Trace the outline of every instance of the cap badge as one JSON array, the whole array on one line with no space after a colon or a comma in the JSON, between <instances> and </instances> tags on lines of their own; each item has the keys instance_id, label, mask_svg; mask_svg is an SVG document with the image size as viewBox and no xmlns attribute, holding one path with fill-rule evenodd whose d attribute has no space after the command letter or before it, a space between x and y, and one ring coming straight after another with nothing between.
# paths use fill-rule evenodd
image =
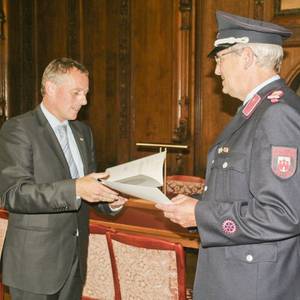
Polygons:
<instances>
[{"instance_id":1,"label":"cap badge","mask_svg":"<svg viewBox=\"0 0 300 300\"><path fill-rule=\"evenodd\" d=\"M237 227L234 221L233 221L229 219L228 219L224 221L222 225L223 232L226 234L230 234L228 235L235 233L237 231Z\"/></svg>"},{"instance_id":2,"label":"cap badge","mask_svg":"<svg viewBox=\"0 0 300 300\"><path fill-rule=\"evenodd\" d=\"M294 175L295 171L296 171L297 161L297 148L289 147L272 146L272 156L271 167L274 174L280 178L285 179L287 179Z\"/></svg>"},{"instance_id":3,"label":"cap badge","mask_svg":"<svg viewBox=\"0 0 300 300\"><path fill-rule=\"evenodd\" d=\"M257 106L260 103L261 99L261 98L257 93L245 106L242 111L242 112L246 118L250 117L251 115L255 110Z\"/></svg>"},{"instance_id":4,"label":"cap badge","mask_svg":"<svg viewBox=\"0 0 300 300\"><path fill-rule=\"evenodd\" d=\"M281 99L284 94L285 93L281 90L275 90L277 91L273 91L270 95L267 96L267 100L268 98L271 102L272 103L276 103L280 101L280 97Z\"/></svg>"}]
</instances>

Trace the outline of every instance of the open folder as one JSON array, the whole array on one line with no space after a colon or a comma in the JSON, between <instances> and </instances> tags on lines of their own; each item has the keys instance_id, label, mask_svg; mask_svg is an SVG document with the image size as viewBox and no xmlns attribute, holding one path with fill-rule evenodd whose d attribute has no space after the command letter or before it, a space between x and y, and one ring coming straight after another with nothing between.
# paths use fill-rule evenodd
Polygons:
<instances>
[{"instance_id":1,"label":"open folder","mask_svg":"<svg viewBox=\"0 0 300 300\"><path fill-rule=\"evenodd\" d=\"M102 183L107 186L122 193L135 197L152 201L159 203L169 203L171 202L165 194L159 189L163 184L163 167L166 156L166 151L152 155L119 165L106 169L106 171L110 176L105 180L101 180Z\"/></svg>"}]
</instances>

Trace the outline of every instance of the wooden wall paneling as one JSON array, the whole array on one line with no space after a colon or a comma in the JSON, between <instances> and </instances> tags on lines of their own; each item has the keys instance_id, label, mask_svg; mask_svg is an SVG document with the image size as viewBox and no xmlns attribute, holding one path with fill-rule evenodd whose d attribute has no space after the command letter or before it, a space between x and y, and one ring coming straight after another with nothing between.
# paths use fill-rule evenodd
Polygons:
<instances>
[{"instance_id":1,"label":"wooden wall paneling","mask_svg":"<svg viewBox=\"0 0 300 300\"><path fill-rule=\"evenodd\" d=\"M69 56L68 50L69 34L70 32L68 27L69 21L69 0L54 0L50 1L44 0L34 0L36 15L35 13L36 23L36 64L37 80L35 85L37 92L36 96L39 103L41 99L40 92L40 83L43 72L48 63L54 59L60 57L65 57Z\"/></svg>"},{"instance_id":2,"label":"wooden wall paneling","mask_svg":"<svg viewBox=\"0 0 300 300\"><path fill-rule=\"evenodd\" d=\"M34 46L35 34L34 11L34 1L28 0L22 1L8 1L7 5L8 13L8 54L8 79L10 87L9 90L9 96L8 115L9 117L20 114L29 110L35 105L35 92L32 84L35 79L35 50Z\"/></svg>"},{"instance_id":3,"label":"wooden wall paneling","mask_svg":"<svg viewBox=\"0 0 300 300\"><path fill-rule=\"evenodd\" d=\"M201 63L200 79L202 88L200 92L201 104L201 123L200 150L198 155L199 160L197 168L201 174L205 173L207 154L209 149L218 135L229 122L235 113L237 108L241 103L240 101L222 93L222 86L220 78L214 74L215 66L215 61L207 57L207 54L212 50L217 30L215 14L217 9L244 16L251 16L253 13L253 6L252 1L224 0L211 1L207 0L202 2L201 17L201 37L202 43L199 50Z\"/></svg>"},{"instance_id":4,"label":"wooden wall paneling","mask_svg":"<svg viewBox=\"0 0 300 300\"><path fill-rule=\"evenodd\" d=\"M157 142L166 143L170 142L170 131L174 126L170 109L172 107L173 93L172 85L173 75L173 63L176 58L173 43L174 38L173 27L174 14L173 1L160 1L152 0L146 1L132 0L132 96L134 100L134 118L135 122L134 137L134 142Z\"/></svg>"},{"instance_id":5,"label":"wooden wall paneling","mask_svg":"<svg viewBox=\"0 0 300 300\"><path fill-rule=\"evenodd\" d=\"M43 70L46 65L52 60L59 57L67 56L68 44L68 0L54 0L50 1L44 0L35 0L36 5L37 49L38 64L41 68Z\"/></svg>"},{"instance_id":6,"label":"wooden wall paneling","mask_svg":"<svg viewBox=\"0 0 300 300\"><path fill-rule=\"evenodd\" d=\"M174 53L174 34L173 30L174 16L173 0L162 1L152 0L146 1L132 0L131 12L132 18L132 30L131 49L132 71L132 116L134 123L132 127L133 138L132 151L132 156L139 157L151 154L151 150L146 152L136 148L134 144L140 142L149 143L170 143L173 129L175 125L171 107L174 102L173 87L173 65L176 58L176 53Z\"/></svg>"},{"instance_id":7,"label":"wooden wall paneling","mask_svg":"<svg viewBox=\"0 0 300 300\"><path fill-rule=\"evenodd\" d=\"M68 27L68 1L52 0L54 1L40 0L24 0L20 1L8 1L8 54L9 106L8 112L9 117L23 113L35 107L40 101L40 84L42 73L46 65L53 59L59 57L68 55L68 38L69 34Z\"/></svg>"},{"instance_id":8,"label":"wooden wall paneling","mask_svg":"<svg viewBox=\"0 0 300 300\"><path fill-rule=\"evenodd\" d=\"M300 21L299 16L275 16L275 0L238 1L236 0L214 1L205 0L202 4L203 6L200 13L201 17L201 37L198 36L203 42L200 47L201 70L199 76L202 88L199 94L201 101L200 107L201 117L201 121L200 150L197 154L200 162L196 167L200 174L204 173L206 164L206 156L209 148L217 136L231 119L241 102L226 95L222 94L222 86L220 81L214 74L215 62L207 58L207 55L212 48L216 33L216 23L215 14L216 10L223 10L232 13L248 17L274 22L281 25L290 27L296 35L290 42L286 43L285 49L286 55L280 76L287 79L287 83L291 83L298 73L300 66L300 60L298 42L300 36L298 33Z\"/></svg>"},{"instance_id":9,"label":"wooden wall paneling","mask_svg":"<svg viewBox=\"0 0 300 300\"><path fill-rule=\"evenodd\" d=\"M202 34L202 19L203 1L197 1L195 3L195 60L194 91L195 102L194 113L194 130L193 134L194 138L194 175L204 177L204 170L201 166L201 159L202 155L201 150L201 143L205 141L201 141L202 122L201 124L202 114L202 82L201 73L202 65L201 48L203 43Z\"/></svg>"},{"instance_id":10,"label":"wooden wall paneling","mask_svg":"<svg viewBox=\"0 0 300 300\"><path fill-rule=\"evenodd\" d=\"M265 8L264 11L264 19L286 27L293 32L292 36L284 43L284 47L285 55L281 71L281 75L287 82L290 85L299 73L300 71L300 18L300 14L299 10L294 12L290 11L287 13L278 13L276 5L278 5L279 1L273 0L266 0L264 3Z\"/></svg>"},{"instance_id":11,"label":"wooden wall paneling","mask_svg":"<svg viewBox=\"0 0 300 300\"><path fill-rule=\"evenodd\" d=\"M118 50L118 34L119 27L118 27L120 8L120 0L110 0L102 1L95 0L91 1L82 1L83 23L83 42L84 62L90 72L90 91L88 95L88 104L86 108L85 119L93 129L95 141L96 151L99 168L101 170L118 163L118 159L117 155L118 151L119 123L119 111L117 95L117 72Z\"/></svg>"},{"instance_id":12,"label":"wooden wall paneling","mask_svg":"<svg viewBox=\"0 0 300 300\"><path fill-rule=\"evenodd\" d=\"M176 143L188 143L190 136L190 127L186 132L184 128L186 120L190 124L193 120L187 120L190 116L190 105L194 104L188 93L192 80L187 58L190 54L194 55L193 50L190 46L185 44L190 42L190 37L181 33L185 31L192 32L188 25L194 26L191 20L182 14L191 14L193 7L188 8L191 1L163 1L151 0L144 2L133 0L131 9L132 21L131 57L132 61L132 83L131 87L133 103L131 107L133 124L132 129L133 136L132 151L132 157L148 156L150 151L143 151L146 149L135 148L135 142L173 144L176 139ZM168 174L185 173L190 175L193 171L193 149L186 154L184 160L191 162L182 164L182 158L175 152L169 150L168 161ZM188 26L180 28L181 24Z\"/></svg>"},{"instance_id":13,"label":"wooden wall paneling","mask_svg":"<svg viewBox=\"0 0 300 300\"><path fill-rule=\"evenodd\" d=\"M119 2L119 6L118 36L118 63L117 70L118 68L117 81L117 92L119 115L119 120L118 125L119 133L117 149L117 159L119 163L126 162L131 159L132 139L132 130L134 122L134 119L131 114L133 110L134 103L131 96L131 36L131 1L125 0Z\"/></svg>"},{"instance_id":14,"label":"wooden wall paneling","mask_svg":"<svg viewBox=\"0 0 300 300\"><path fill-rule=\"evenodd\" d=\"M7 95L8 95L7 72L7 50L8 44L7 33L7 0L1 0L0 3L0 127L7 118L8 114L8 100Z\"/></svg>"},{"instance_id":15,"label":"wooden wall paneling","mask_svg":"<svg viewBox=\"0 0 300 300\"><path fill-rule=\"evenodd\" d=\"M278 24L289 28L294 34L286 41L285 45L289 47L294 47L292 46L300 47L300 9L296 10L284 10L280 11L280 5L279 0L264 0L264 19Z\"/></svg>"},{"instance_id":16,"label":"wooden wall paneling","mask_svg":"<svg viewBox=\"0 0 300 300\"><path fill-rule=\"evenodd\" d=\"M83 63L84 52L83 47L83 13L82 8L83 10L83 4L84 0L68 0L67 3L67 30L66 28L67 36L67 53L68 57L75 59Z\"/></svg>"}]
</instances>

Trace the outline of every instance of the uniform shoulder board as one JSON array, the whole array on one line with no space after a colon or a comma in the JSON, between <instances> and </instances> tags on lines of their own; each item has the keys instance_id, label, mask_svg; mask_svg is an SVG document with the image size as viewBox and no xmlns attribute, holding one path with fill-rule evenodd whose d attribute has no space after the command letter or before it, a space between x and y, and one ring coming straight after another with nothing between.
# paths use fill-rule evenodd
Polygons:
<instances>
[{"instance_id":1,"label":"uniform shoulder board","mask_svg":"<svg viewBox=\"0 0 300 300\"><path fill-rule=\"evenodd\" d=\"M255 110L257 106L260 103L261 99L261 98L257 93L245 106L242 111L243 115L247 118L251 116L251 115Z\"/></svg>"},{"instance_id":2,"label":"uniform shoulder board","mask_svg":"<svg viewBox=\"0 0 300 300\"><path fill-rule=\"evenodd\" d=\"M273 91L270 95L267 96L267 100L268 99L272 102L270 103L275 103L279 102L282 97L283 97L284 93L282 90L275 90L277 91Z\"/></svg>"}]
</instances>

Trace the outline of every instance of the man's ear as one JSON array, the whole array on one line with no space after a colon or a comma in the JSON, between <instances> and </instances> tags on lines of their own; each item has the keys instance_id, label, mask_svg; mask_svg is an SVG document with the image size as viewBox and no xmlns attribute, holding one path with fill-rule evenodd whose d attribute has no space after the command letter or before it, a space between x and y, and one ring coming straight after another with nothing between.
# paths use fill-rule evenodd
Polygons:
<instances>
[{"instance_id":1,"label":"man's ear","mask_svg":"<svg viewBox=\"0 0 300 300\"><path fill-rule=\"evenodd\" d=\"M246 47L248 48L244 48L242 53L243 57L244 65L244 69L248 69L251 65L255 63L255 56L252 50L253 49Z\"/></svg>"},{"instance_id":2,"label":"man's ear","mask_svg":"<svg viewBox=\"0 0 300 300\"><path fill-rule=\"evenodd\" d=\"M55 93L57 87L56 84L55 84L52 82L48 80L47 82L46 80L45 87L46 94L48 94L49 96L53 96Z\"/></svg>"}]
</instances>

